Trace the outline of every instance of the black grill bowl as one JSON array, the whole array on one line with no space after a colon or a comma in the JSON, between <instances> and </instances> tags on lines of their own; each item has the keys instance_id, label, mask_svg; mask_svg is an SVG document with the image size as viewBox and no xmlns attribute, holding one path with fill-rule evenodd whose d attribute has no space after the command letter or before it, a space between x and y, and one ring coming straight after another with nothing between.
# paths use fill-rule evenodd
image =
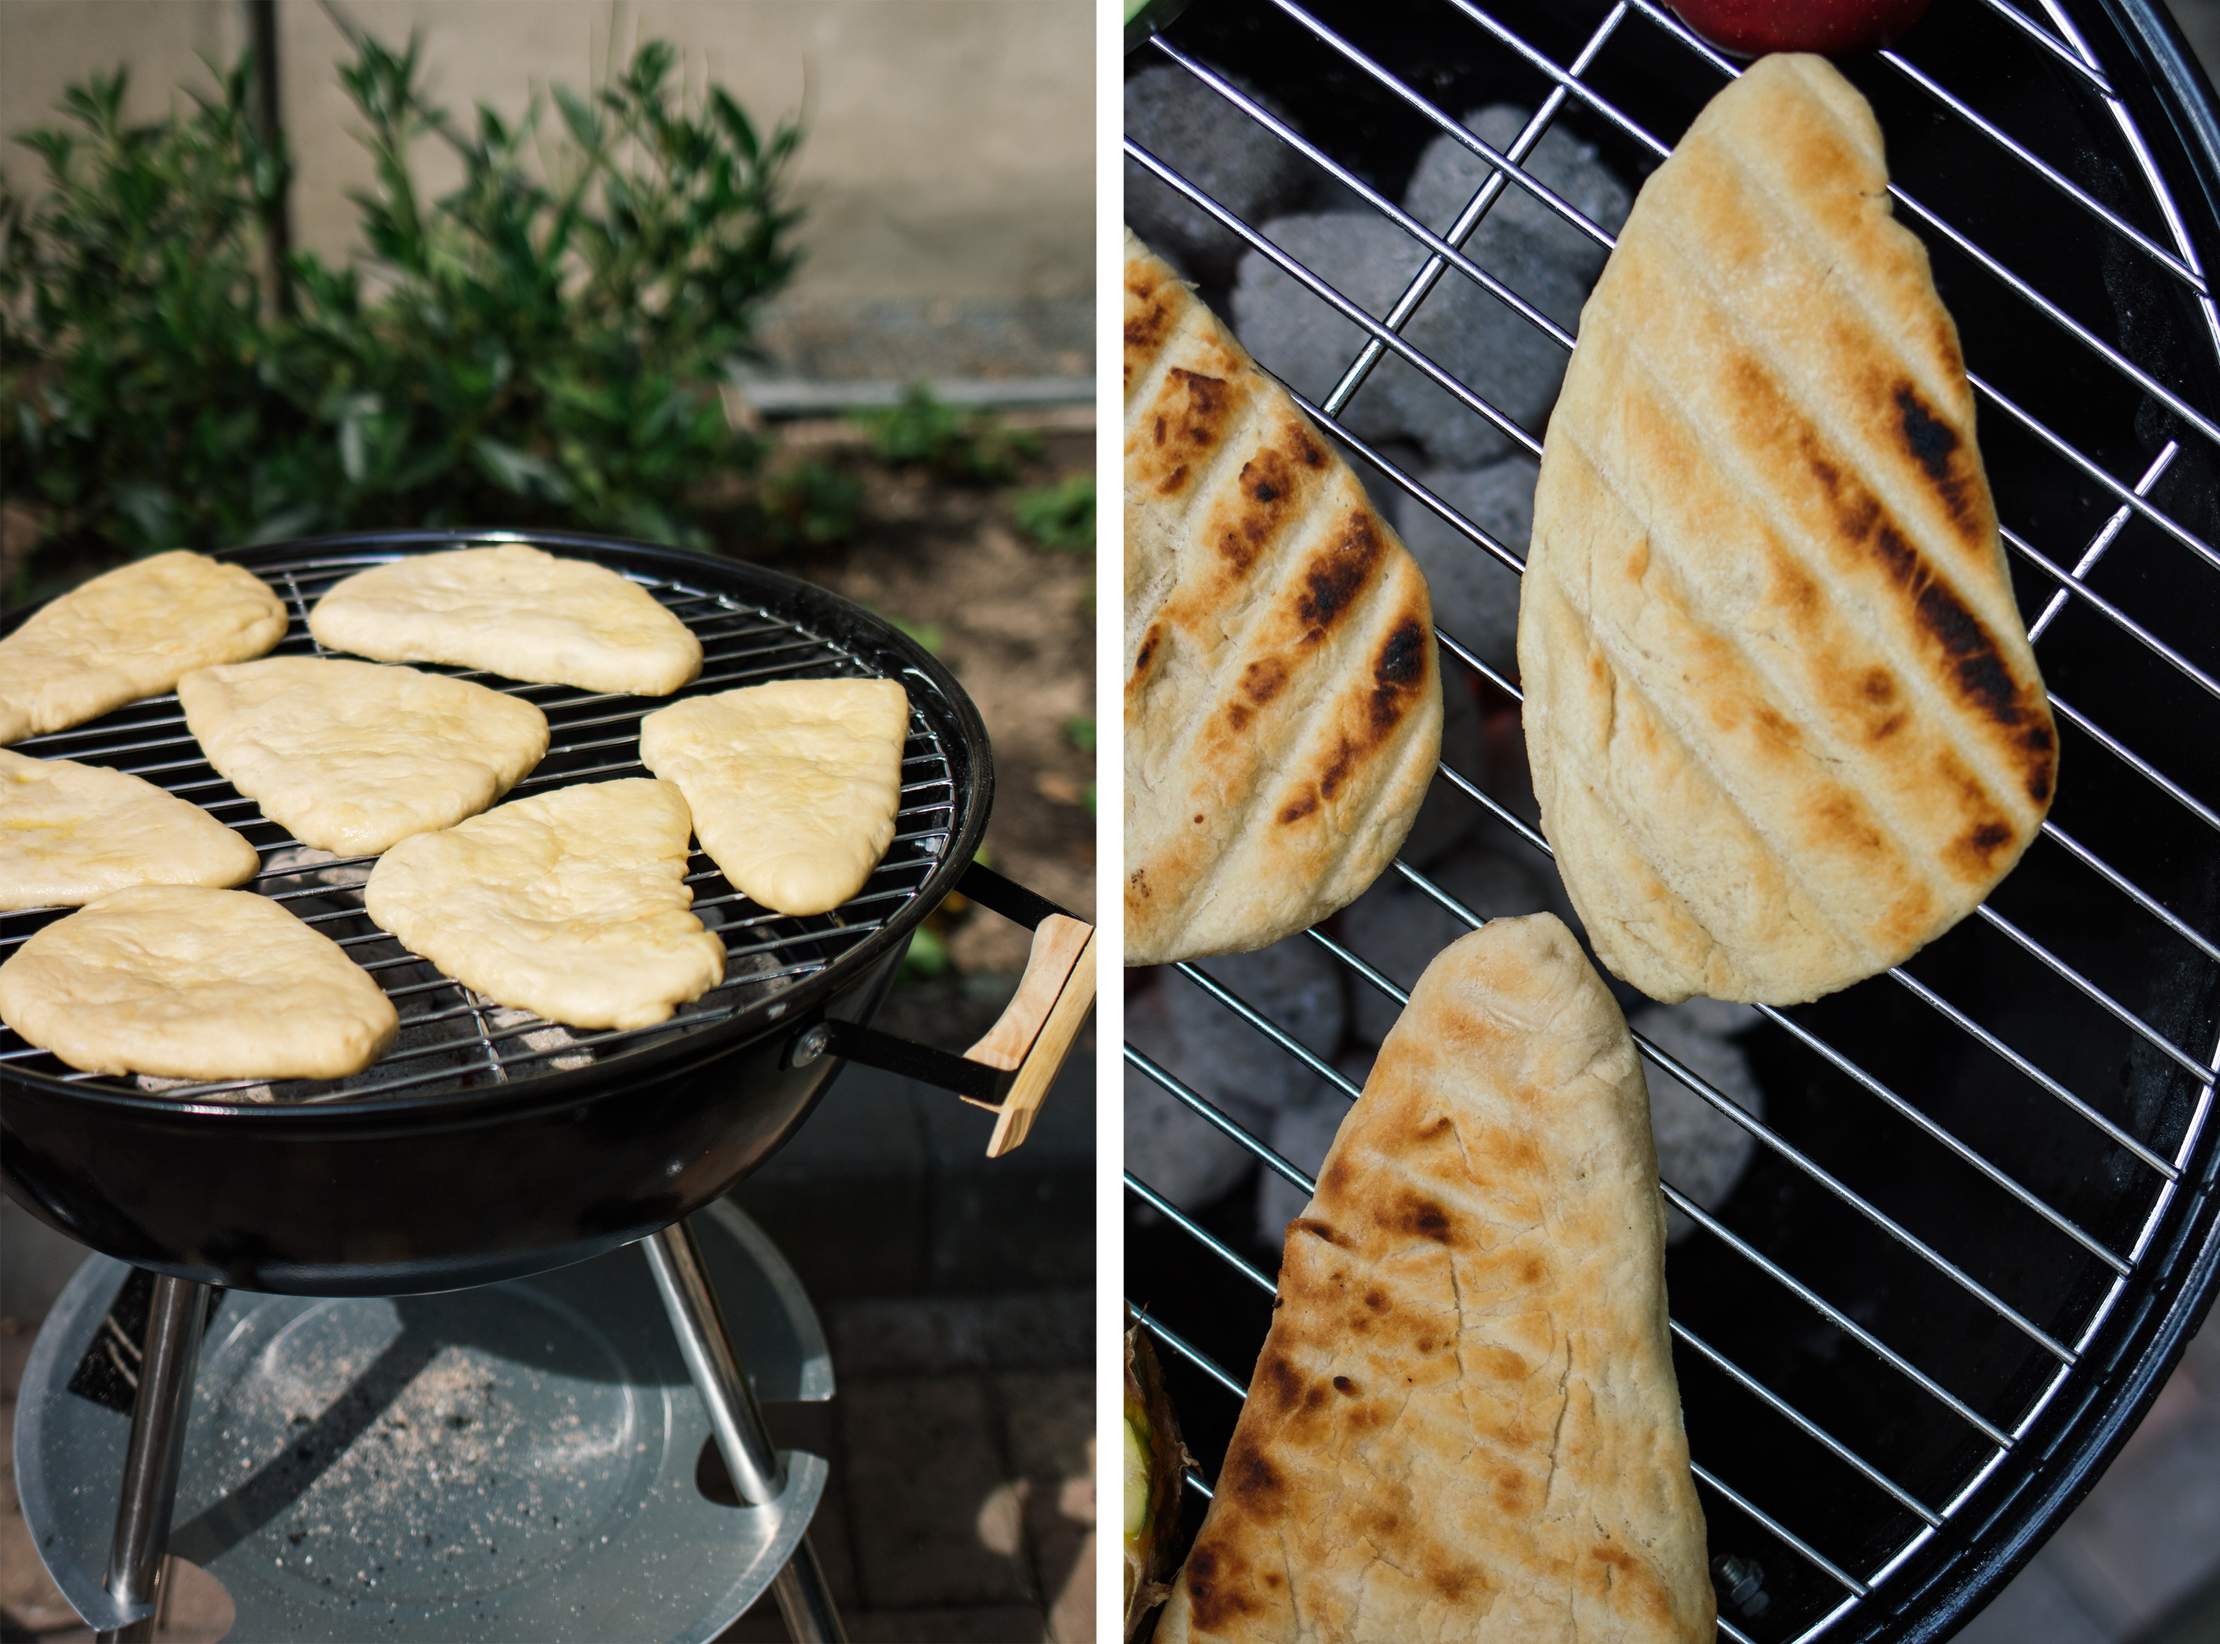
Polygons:
<instances>
[{"instance_id":1,"label":"black grill bowl","mask_svg":"<svg viewBox=\"0 0 2220 1644\"><path fill-rule=\"evenodd\" d=\"M237 1288L329 1296L422 1293L493 1282L586 1259L640 1238L696 1210L756 1169L798 1128L844 1063L797 1048L817 1023L870 1021L914 928L955 886L977 850L993 796L990 750L976 710L944 666L886 622L824 590L753 566L648 545L561 533L458 531L336 536L230 553L288 597L294 621L280 653L306 651L305 606L344 571L404 554L515 540L610 566L676 605L746 629L751 649L723 657L714 638L695 695L755 677L865 673L899 678L910 695L918 797L886 862L856 903L817 920L781 920L738 898L698 853L690 864L697 908L713 907L730 952L776 966L776 989L729 970L727 984L654 1029L576 1036L591 1064L557 1069L523 1038L535 1023L490 1026L485 1008L375 934L352 884L312 891L302 899L326 933L354 942L410 1022L453 1038L434 1047L448 1065L380 1063L357 1091L306 1083L276 1086L275 1100L247 1101L222 1085L151 1094L123 1080L84 1077L0 1030L0 1185L36 1215L91 1248L150 1270ZM140 768L222 814L268 854L292 843L201 763L166 696L134 704L90 725L17 744L25 753ZM513 793L637 774L636 719L670 699L582 699L568 688L522 687L550 712L551 752ZM0 955L58 914L0 915ZM282 893L300 874L271 870L254 886Z\"/></svg>"}]
</instances>

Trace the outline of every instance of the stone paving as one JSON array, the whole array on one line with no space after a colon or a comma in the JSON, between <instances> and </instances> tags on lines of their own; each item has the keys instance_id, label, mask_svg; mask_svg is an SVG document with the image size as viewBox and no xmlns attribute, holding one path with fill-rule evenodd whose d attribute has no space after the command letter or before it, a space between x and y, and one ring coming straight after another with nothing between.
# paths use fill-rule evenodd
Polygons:
<instances>
[{"instance_id":1,"label":"stone paving","mask_svg":"<svg viewBox=\"0 0 2220 1644\"><path fill-rule=\"evenodd\" d=\"M1995 1600L1958 1636L1962 1644L2118 1644L2155 1639L2163 1625L2167 1638L2220 1640L2220 1315L2207 1322L2143 1421L2104 1476L2057 1533Z\"/></svg>"},{"instance_id":2,"label":"stone paving","mask_svg":"<svg viewBox=\"0 0 2220 1644\"><path fill-rule=\"evenodd\" d=\"M893 1644L1090 1644L1094 1637L1095 1502L1090 1299L1083 1291L1055 1291L981 1298L871 1299L837 1303L826 1309L841 1386L831 1409L784 1410L816 1426L807 1439L788 1427L786 1441L831 1445L832 1480L813 1538L854 1641ZM770 1644L787 1636L768 1598L724 1635L718 1644Z\"/></svg>"}]
</instances>

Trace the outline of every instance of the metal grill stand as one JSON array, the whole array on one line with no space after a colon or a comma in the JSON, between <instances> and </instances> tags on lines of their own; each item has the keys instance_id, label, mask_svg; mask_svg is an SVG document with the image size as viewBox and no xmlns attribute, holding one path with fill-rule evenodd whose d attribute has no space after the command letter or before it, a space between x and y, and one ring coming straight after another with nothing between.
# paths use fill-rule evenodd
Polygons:
<instances>
[{"instance_id":1,"label":"metal grill stand","mask_svg":"<svg viewBox=\"0 0 2220 1644\"><path fill-rule=\"evenodd\" d=\"M191 1398L191 1388L209 1301L208 1288L191 1281L162 1276L156 1280L138 1396L135 1403L116 1523L105 1586L125 1621L99 1631L100 1644L145 1644L154 1637Z\"/></svg>"},{"instance_id":2,"label":"metal grill stand","mask_svg":"<svg viewBox=\"0 0 2220 1644\"><path fill-rule=\"evenodd\" d=\"M822 1477L811 1476L806 1489L790 1491L788 1470L772 1440L692 1227L683 1220L640 1242L661 1304L743 1511L768 1516L762 1543L789 1549L769 1583L790 1637L800 1644L844 1644L847 1636L806 1531L822 1493ZM105 1644L150 1644L156 1635L198 1360L213 1291L193 1281L158 1276L154 1289L104 1585L98 1594L64 1591ZM48 1323L65 1351L79 1344L63 1341L82 1320L63 1306ZM39 1504L27 1499L24 1507L44 1557L54 1537L39 1520ZM47 1394L34 1370L26 1378L26 1398ZM32 1439L32 1472L41 1474L39 1440ZM87 1266L129 1271L96 1256ZM800 1524L783 1522L798 1511Z\"/></svg>"},{"instance_id":3,"label":"metal grill stand","mask_svg":"<svg viewBox=\"0 0 2220 1644\"><path fill-rule=\"evenodd\" d=\"M761 1508L777 1503L786 1486L784 1470L725 1326L691 1231L683 1220L641 1242L690 1373L708 1411L717 1444L743 1505ZM827 1589L821 1567L805 1534L773 1581L773 1591L790 1636L798 1644L845 1644L846 1636Z\"/></svg>"}]
</instances>

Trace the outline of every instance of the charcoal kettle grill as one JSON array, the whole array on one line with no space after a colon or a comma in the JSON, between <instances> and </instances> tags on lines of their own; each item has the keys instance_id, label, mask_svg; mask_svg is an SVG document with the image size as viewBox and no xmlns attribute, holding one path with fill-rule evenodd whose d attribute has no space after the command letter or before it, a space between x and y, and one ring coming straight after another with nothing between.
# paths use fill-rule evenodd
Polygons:
<instances>
[{"instance_id":1,"label":"charcoal kettle grill","mask_svg":"<svg viewBox=\"0 0 2220 1644\"><path fill-rule=\"evenodd\" d=\"M1738 1184L1709 1207L1668 1179L1662 1192L1689 1225L1667 1256L1675 1355L1727 1640L1942 1639L2004 1583L2090 1486L2147 1407L2220 1284L2220 1130L2211 1115L2220 1033L2220 333L2206 274L2220 250L2220 117L2175 28L2150 0L1942 0L1898 47L1842 63L1875 105L1890 150L1895 216L1924 239L1962 335L2007 551L2063 737L2058 802L2026 859L1973 918L1885 977L1761 1020L1741 1041L1765 1088L1761 1118L1648 1034L1639 1051L1755 1144ZM1404 334L1429 304L1474 288L1568 350L1575 316L1547 314L1517 289L1519 270L1485 266L1474 231L1514 189L1603 252L1615 237L1523 164L1553 126L1590 140L1633 187L1737 66L1699 41L1660 0L1438 0L1388 8L1352 0L1199 0L1131 50L1128 73L1169 67L1290 151L1301 197L1231 208L1195 178L1227 174L1218 156L1126 135L1128 184L1187 233L1206 296L1240 328L1225 272L1237 259L1309 294L1319 319L1362 334L1337 377L1288 385L1402 519L1428 519L1515 572L1522 552L1422 481L1410 450L1350 432L1347 412L1387 372L1416 373L1532 465L1543 433L1500 410L1485 372L1452 373ZM1161 1342L1205 1497L1270 1317L1275 1259L1240 1202L1190 1203L1127 1171L1128 1314ZM1243 1118L1257 1106L1213 1097L1221 1060L1158 1015L1125 1045L1127 1067L1171 1096L1203 1144L1246 1148L1266 1175L1309 1193L1322 1152L1287 1158ZM1370 213L1408 241L1400 295L1375 313L1273 239L1272 212ZM1231 1037L1278 1047L1289 1087L1319 1083L1353 1101L1375 1043L1312 1044L1202 966L1184 963L1129 984L1205 994ZM1482 770L1483 748L1449 744L1433 797L1477 807L1489 839L1547 872L1530 793ZM1446 135L1468 155L1472 181L1453 219L1422 223L1396 202L1421 150ZM1506 720L1520 699L1513 673L1444 630L1444 686ZM1353 991L1406 996L1334 919L1292 940L1324 949ZM1469 906L1408 855L1387 875L1467 927L1541 904ZM1463 117L1493 101L1529 111L1505 148L1463 127Z\"/></svg>"},{"instance_id":2,"label":"charcoal kettle grill","mask_svg":"<svg viewBox=\"0 0 2220 1644\"><path fill-rule=\"evenodd\" d=\"M804 1534L810 1506L789 1490L689 1220L760 1165L798 1128L849 1060L915 1075L994 1115L989 1155L1020 1145L1093 1000L1092 929L975 860L993 796L990 748L978 714L945 666L885 621L825 591L758 567L626 541L553 532L466 531L331 537L231 553L285 599L291 620L278 654L321 654L305 623L314 600L350 573L407 554L516 541L608 566L650 592L702 639L705 665L683 696L777 679L876 675L900 680L912 704L895 841L860 891L829 914L787 917L752 904L697 851L687 864L695 911L727 946L724 982L653 1028L582 1033L496 1006L433 969L368 921L360 892L374 859L306 851L206 765L172 693L16 745L24 754L110 765L154 781L242 831L264 857L252 885L337 942L395 1001L402 1037L373 1068L347 1081L157 1083L84 1074L0 1028L0 1181L30 1212L113 1261L154 1275L118 1513L103 1583L68 1594L105 1637L150 1637L210 1288L318 1298L395 1298L522 1281L639 1244L735 1493L763 1511L801 1506L772 1588L796 1639L838 1638L841 1630ZM967 1053L914 1044L869 1025L920 922L955 893L1035 930L1029 966L1001 1020ZM525 696L548 713L549 753L510 795L639 773L638 720L664 702L443 670ZM0 959L64 910L0 915Z\"/></svg>"}]
</instances>

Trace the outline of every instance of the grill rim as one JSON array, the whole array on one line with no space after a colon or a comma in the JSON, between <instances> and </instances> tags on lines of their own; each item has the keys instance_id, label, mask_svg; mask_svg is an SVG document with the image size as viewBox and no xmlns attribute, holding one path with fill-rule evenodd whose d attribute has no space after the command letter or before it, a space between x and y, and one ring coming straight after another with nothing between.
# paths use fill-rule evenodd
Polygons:
<instances>
[{"instance_id":1,"label":"grill rim","mask_svg":"<svg viewBox=\"0 0 2220 1644\"><path fill-rule=\"evenodd\" d=\"M2018 1488L1980 1513L1970 1512L1972 1497L1924 1542L1900 1557L1888 1580L1874 1583L1841 1635L1871 1642L1895 1636L1911 1644L1932 1644L1958 1633L2022 1570L2096 1485L2138 1427L2220 1299L2220 1091L2220 1042L2210 1055L2200 1173L2183 1172L2166 1190L2192 1199L2171 1243L2146 1245L2105 1313L2081 1337L2081 1364L2109 1331L2118 1330L2101 1373L2089 1377L2078 1408L2060 1422ZM2182 228L2211 281L2220 266L2220 102L2172 16L2152 0L2092 0L2111 37L2087 42L2106 67L2104 78L2136 127L2156 183L2177 202ZM2179 165L2150 152L2154 138L2172 141ZM2064 9L2059 0L2037 0L2054 19ZM2135 72L2122 75L2115 47ZM2130 1307L2138 1311L2123 1327L2119 1315ZM1976 1493L1990 1486L1991 1474L1973 1486Z\"/></svg>"},{"instance_id":2,"label":"grill rim","mask_svg":"<svg viewBox=\"0 0 2220 1644\"><path fill-rule=\"evenodd\" d=\"M1942 1524L1915 1535L1825 1612L1782 1638L1943 1639L1958 1631L2034 1553L2093 1485L2141 1420L2220 1294L2220 1098L2220 1045L2198 1069L2202 1088L2175 1174L2162 1183L2128 1272L2075 1332L2073 1360L2017 1421L2013 1438L1955 1490ZM2133 127L2124 133L2157 196L2180 214L2174 225L2208 273L2220 262L2220 104L2171 19L2148 0L2093 0L2085 10L2061 0L2034 0L2024 11L2009 0L1981 0L1982 6L2018 27L2101 97L2115 97ZM1410 481L1297 394L1296 402L1344 447L1421 501ZM1148 1329L1206 1378L1226 1383L1226 1372L1181 1343L1127 1295L1127 1322ZM1128 1172L1122 1220L1152 1198ZM1621 9L1656 18L1655 0L1621 0ZM1719 1636L1740 1641L1751 1636L1722 1615ZM1487 0L1446 0L1476 19ZM2102 59L2111 73L2084 64L2077 46ZM1504 683L1491 669L1461 657L1500 688ZM1211 209L1187 189L1173 184L1196 210ZM1128 140L1125 157L1156 171ZM2057 577L2060 605L2078 589ZM2021 1471L1999 1482L1998 1469L2015 1464Z\"/></svg>"},{"instance_id":3,"label":"grill rim","mask_svg":"<svg viewBox=\"0 0 2220 1644\"><path fill-rule=\"evenodd\" d=\"M262 574L263 566L316 555L410 553L506 544L614 555L694 584L724 582L723 594L833 630L862 629L874 645L903 659L898 677L915 673L927 682L948 712L954 736L943 735L955 815L939 859L914 891L879 928L791 986L754 1000L723 1020L696 1026L659 1024L638 1032L669 1036L572 1069L547 1069L493 1085L299 1102L246 1103L187 1099L121 1089L21 1068L0 1068L0 1095L13 1083L121 1113L199 1117L247 1128L317 1126L333 1131L431 1116L462 1104L472 1115L527 1112L542 1106L559 1106L621 1078L659 1073L724 1056L774 1032L805 1027L823 1016L826 1001L846 996L952 892L980 846L993 807L994 773L990 743L979 711L946 665L885 619L827 588L753 562L599 533L504 526L341 532L213 551L212 557ZM11 617L0 633L11 632L46 602Z\"/></svg>"}]
</instances>

